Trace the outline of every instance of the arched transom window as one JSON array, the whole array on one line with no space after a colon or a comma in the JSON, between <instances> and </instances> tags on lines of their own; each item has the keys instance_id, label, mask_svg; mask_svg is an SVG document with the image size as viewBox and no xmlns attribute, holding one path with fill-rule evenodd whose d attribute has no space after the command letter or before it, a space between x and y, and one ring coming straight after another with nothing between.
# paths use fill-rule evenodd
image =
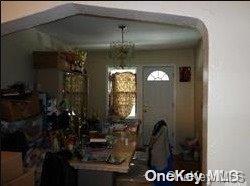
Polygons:
<instances>
[{"instance_id":1,"label":"arched transom window","mask_svg":"<svg viewBox=\"0 0 250 186\"><path fill-rule=\"evenodd\" d=\"M157 70L158 71L155 71L151 72L147 78L147 81L169 81L169 77L165 72Z\"/></svg>"}]
</instances>

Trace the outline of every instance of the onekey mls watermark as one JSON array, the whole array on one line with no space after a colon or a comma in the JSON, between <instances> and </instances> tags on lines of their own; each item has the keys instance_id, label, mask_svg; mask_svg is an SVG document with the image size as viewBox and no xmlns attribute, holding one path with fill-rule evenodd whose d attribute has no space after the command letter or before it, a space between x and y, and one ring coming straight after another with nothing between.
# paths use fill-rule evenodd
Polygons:
<instances>
[{"instance_id":1,"label":"onekey mls watermark","mask_svg":"<svg viewBox=\"0 0 250 186\"><path fill-rule=\"evenodd\" d=\"M208 170L207 174L202 173L197 171L195 172L187 172L184 170L180 170L170 171L166 173L160 173L153 170L148 170L145 172L145 176L146 180L151 182L156 181L184 181L193 182L196 184L198 184L202 182L210 183L215 182L238 183L242 183L243 186L245 182L246 184L246 179L245 175L242 171L232 170L228 171L222 170Z\"/></svg>"}]
</instances>

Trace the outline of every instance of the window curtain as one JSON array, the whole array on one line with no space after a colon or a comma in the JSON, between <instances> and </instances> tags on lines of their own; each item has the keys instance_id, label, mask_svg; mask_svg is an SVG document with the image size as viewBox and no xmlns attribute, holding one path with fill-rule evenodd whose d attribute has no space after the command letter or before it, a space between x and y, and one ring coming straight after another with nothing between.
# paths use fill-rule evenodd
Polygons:
<instances>
[{"instance_id":1,"label":"window curtain","mask_svg":"<svg viewBox=\"0 0 250 186\"><path fill-rule=\"evenodd\" d=\"M114 114L119 117L119 118L124 119L131 113L132 108L135 103L136 89L136 75L130 72L124 72L122 73L115 73L112 77L112 95L113 99L112 100L113 104L113 108L112 109Z\"/></svg>"}]
</instances>

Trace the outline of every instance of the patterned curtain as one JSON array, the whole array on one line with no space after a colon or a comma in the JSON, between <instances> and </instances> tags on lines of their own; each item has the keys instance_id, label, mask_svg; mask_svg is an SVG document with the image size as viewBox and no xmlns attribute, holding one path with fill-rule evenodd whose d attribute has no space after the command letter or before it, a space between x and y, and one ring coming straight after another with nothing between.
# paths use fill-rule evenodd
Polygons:
<instances>
[{"instance_id":1,"label":"patterned curtain","mask_svg":"<svg viewBox=\"0 0 250 186\"><path fill-rule=\"evenodd\" d=\"M115 73L112 78L112 82L113 106L113 110L114 114L122 119L125 119L131 112L132 108L135 103L136 89L136 75L130 72L124 72L122 73Z\"/></svg>"},{"instance_id":2,"label":"patterned curtain","mask_svg":"<svg viewBox=\"0 0 250 186\"><path fill-rule=\"evenodd\" d=\"M66 72L65 77L65 82L64 80L65 85L65 89L66 93L65 96L66 98L69 102L70 109L74 111L77 115L81 115L83 111L83 105L85 105L84 100L84 92L83 94L84 89L83 85L84 81L84 77L82 75L72 74L73 73L67 74Z\"/></svg>"}]
</instances>

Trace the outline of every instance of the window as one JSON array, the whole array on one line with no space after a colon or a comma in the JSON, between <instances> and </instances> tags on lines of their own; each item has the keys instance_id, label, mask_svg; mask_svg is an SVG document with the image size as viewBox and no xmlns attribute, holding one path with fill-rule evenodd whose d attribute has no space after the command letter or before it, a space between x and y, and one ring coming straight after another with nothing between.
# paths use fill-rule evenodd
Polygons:
<instances>
[{"instance_id":1,"label":"window","mask_svg":"<svg viewBox=\"0 0 250 186\"><path fill-rule=\"evenodd\" d=\"M157 70L159 71L155 71L151 72L147 78L147 81L169 81L169 77L165 72L161 71Z\"/></svg>"},{"instance_id":2,"label":"window","mask_svg":"<svg viewBox=\"0 0 250 186\"><path fill-rule=\"evenodd\" d=\"M108 89L109 99L108 106L109 112L109 117L116 117L125 119L134 118L136 117L136 68L127 68L123 69L109 68L108 70L109 74Z\"/></svg>"}]
</instances>

